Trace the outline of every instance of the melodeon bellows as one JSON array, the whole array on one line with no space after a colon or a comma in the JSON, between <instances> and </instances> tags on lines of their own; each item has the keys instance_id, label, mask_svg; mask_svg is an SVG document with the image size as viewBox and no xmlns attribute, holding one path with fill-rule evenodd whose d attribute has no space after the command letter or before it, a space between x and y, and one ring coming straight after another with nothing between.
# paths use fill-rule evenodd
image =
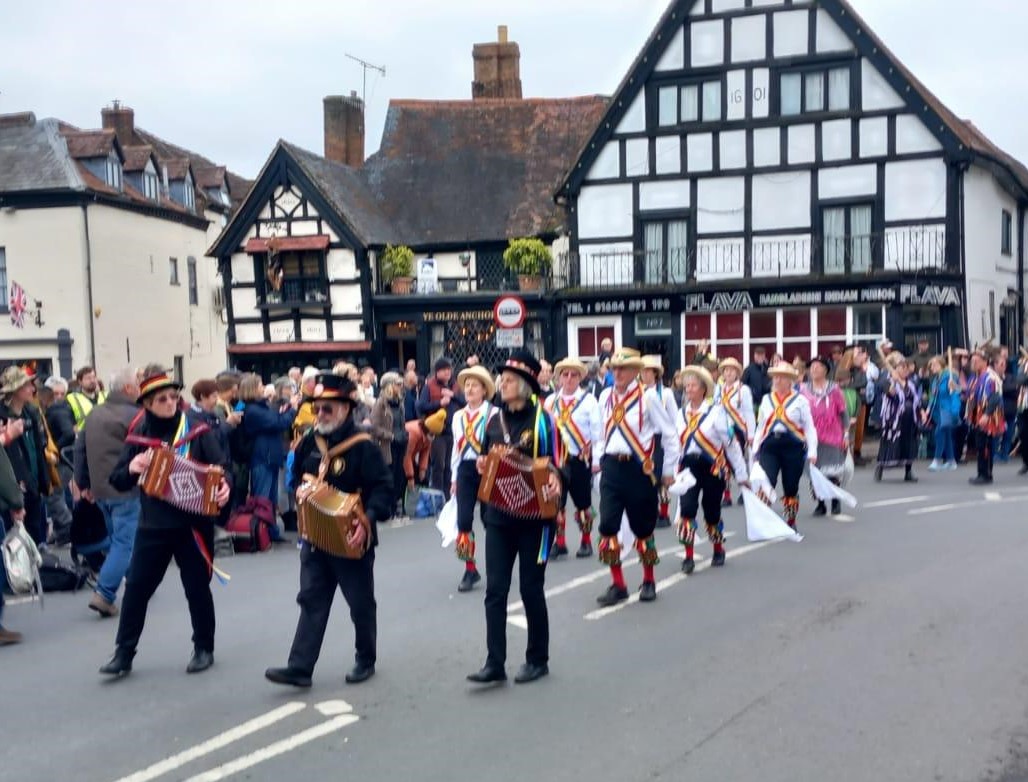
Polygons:
<instances>
[{"instance_id":1,"label":"melodeon bellows","mask_svg":"<svg viewBox=\"0 0 1028 782\"><path fill-rule=\"evenodd\" d=\"M317 477L306 474L296 493L298 530L300 538L307 541L313 546L332 555L352 559L359 559L364 556L371 542L372 534L360 495L356 493L343 493ZM348 541L349 536L357 526L365 528L364 542L359 546L352 546Z\"/></svg>"},{"instance_id":2,"label":"melodeon bellows","mask_svg":"<svg viewBox=\"0 0 1028 782\"><path fill-rule=\"evenodd\" d=\"M551 471L549 458L531 458L510 447L495 444L485 458L485 465L478 495L479 500L517 518L546 520L556 518L558 510L558 497L550 497L547 488Z\"/></svg>"},{"instance_id":3,"label":"melodeon bellows","mask_svg":"<svg viewBox=\"0 0 1028 782\"><path fill-rule=\"evenodd\" d=\"M216 500L216 496L225 472L220 466L203 464L179 455L169 447L153 448L150 464L141 477L141 489L148 495L164 501L184 511L205 516L217 516L220 510Z\"/></svg>"}]
</instances>

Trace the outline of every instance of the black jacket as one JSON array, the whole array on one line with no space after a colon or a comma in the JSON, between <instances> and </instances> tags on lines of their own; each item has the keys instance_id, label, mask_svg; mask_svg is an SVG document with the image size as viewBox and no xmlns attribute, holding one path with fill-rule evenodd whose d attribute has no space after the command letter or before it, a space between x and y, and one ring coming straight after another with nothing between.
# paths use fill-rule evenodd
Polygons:
<instances>
[{"instance_id":1,"label":"black jacket","mask_svg":"<svg viewBox=\"0 0 1028 782\"><path fill-rule=\"evenodd\" d=\"M139 528L170 529L181 527L208 525L213 524L214 517L201 516L183 511L161 500L140 492L140 507ZM170 419L161 419L148 412L134 429L133 434L147 438L154 438L170 444L173 439L183 414L180 410ZM211 430L200 435L190 443L190 459L204 464L225 465L227 461L217 434ZM139 476L129 472L129 464L136 455L146 450L145 446L125 443L121 456L109 479L110 484L120 492L127 492L139 483ZM226 471L226 481L230 477Z\"/></svg>"},{"instance_id":2,"label":"black jacket","mask_svg":"<svg viewBox=\"0 0 1028 782\"><path fill-rule=\"evenodd\" d=\"M74 477L79 489L91 489L96 498L104 500L122 499L136 496L135 485L125 494L117 493L107 481L120 459L129 427L139 414L140 409L132 398L119 391L113 391L104 404L96 407L87 418L75 442L74 457Z\"/></svg>"},{"instance_id":3,"label":"black jacket","mask_svg":"<svg viewBox=\"0 0 1028 782\"><path fill-rule=\"evenodd\" d=\"M46 420L58 449L63 449L75 443L76 433L74 416L71 407L65 399L53 403L46 411Z\"/></svg>"},{"instance_id":4,"label":"black jacket","mask_svg":"<svg viewBox=\"0 0 1028 782\"><path fill-rule=\"evenodd\" d=\"M754 409L758 408L763 397L770 392L771 385L768 373L769 366L765 364L750 363L745 369L742 376L741 381L750 388L753 398Z\"/></svg>"},{"instance_id":5,"label":"black jacket","mask_svg":"<svg viewBox=\"0 0 1028 782\"><path fill-rule=\"evenodd\" d=\"M365 512L371 524L373 547L378 545L377 522L390 518L393 505L393 484L390 470L386 465L379 447L373 440L355 444L342 457L342 471L335 475L330 467L326 477L327 483L345 493L360 493ZM321 454L316 443L316 433L312 431L306 434L296 447L292 471L292 486L300 486L304 473L316 475L321 461ZM348 417L341 427L324 438L329 449L360 432L356 426L352 417Z\"/></svg>"},{"instance_id":6,"label":"black jacket","mask_svg":"<svg viewBox=\"0 0 1028 782\"><path fill-rule=\"evenodd\" d=\"M27 494L41 496L49 494L50 484L48 467L45 454L46 438L40 411L34 404L28 404L22 409L21 417L24 422L24 434L5 447L17 480L23 484L23 491ZM0 404L0 420L5 422L15 417L6 404Z\"/></svg>"}]
</instances>

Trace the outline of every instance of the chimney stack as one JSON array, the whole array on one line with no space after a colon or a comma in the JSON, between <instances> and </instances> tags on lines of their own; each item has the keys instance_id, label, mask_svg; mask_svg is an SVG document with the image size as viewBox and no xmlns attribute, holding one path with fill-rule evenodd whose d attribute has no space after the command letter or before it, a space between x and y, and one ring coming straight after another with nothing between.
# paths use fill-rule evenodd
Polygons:
<instances>
[{"instance_id":1,"label":"chimney stack","mask_svg":"<svg viewBox=\"0 0 1028 782\"><path fill-rule=\"evenodd\" d=\"M473 48L474 74L472 93L474 99L499 99L520 100L522 96L522 85L520 75L520 52L518 44L508 41L508 27L501 24L498 28L498 39L496 43L475 44Z\"/></svg>"},{"instance_id":2,"label":"chimney stack","mask_svg":"<svg viewBox=\"0 0 1028 782\"><path fill-rule=\"evenodd\" d=\"M355 168L362 167L364 160L365 144L364 111L363 101L353 90L349 96L328 96L324 98L324 156L328 159Z\"/></svg>"},{"instance_id":3,"label":"chimney stack","mask_svg":"<svg viewBox=\"0 0 1028 782\"><path fill-rule=\"evenodd\" d=\"M110 108L102 108L102 128L114 131L119 143L122 147L137 145L134 134L134 113L132 109L121 105L120 101L115 100Z\"/></svg>"}]
</instances>

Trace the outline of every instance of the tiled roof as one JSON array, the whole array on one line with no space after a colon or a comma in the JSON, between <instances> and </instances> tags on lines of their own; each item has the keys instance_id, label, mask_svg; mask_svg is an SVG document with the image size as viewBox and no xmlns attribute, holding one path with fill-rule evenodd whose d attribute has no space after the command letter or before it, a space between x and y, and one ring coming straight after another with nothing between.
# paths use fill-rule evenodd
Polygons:
<instances>
[{"instance_id":1,"label":"tiled roof","mask_svg":"<svg viewBox=\"0 0 1028 782\"><path fill-rule=\"evenodd\" d=\"M129 146L123 148L124 160L123 167L124 171L129 172L143 171L148 161L154 157L154 152L152 147L148 145L140 145L138 146Z\"/></svg>"},{"instance_id":2,"label":"tiled roof","mask_svg":"<svg viewBox=\"0 0 1028 782\"><path fill-rule=\"evenodd\" d=\"M199 167L194 167L194 172L197 186L203 189L219 189L227 182L226 173L226 168L223 166Z\"/></svg>"},{"instance_id":3,"label":"tiled roof","mask_svg":"<svg viewBox=\"0 0 1028 782\"><path fill-rule=\"evenodd\" d=\"M135 134L143 141L153 146L159 160L164 161L172 159L188 158L193 168L194 176L202 168L217 168L216 164L209 159L199 154L175 145L151 133L136 127ZM243 201L253 182L226 169L232 201L232 209L235 210Z\"/></svg>"},{"instance_id":4,"label":"tiled roof","mask_svg":"<svg viewBox=\"0 0 1028 782\"><path fill-rule=\"evenodd\" d=\"M388 217L397 226L403 243L419 246L494 240L554 233L565 223L562 211L551 197L578 152L606 110L608 99L600 95L564 99L433 101L393 101L390 105L380 150L367 161L361 172Z\"/></svg>"},{"instance_id":5,"label":"tiled roof","mask_svg":"<svg viewBox=\"0 0 1028 782\"><path fill-rule=\"evenodd\" d=\"M72 158L79 159L85 159L107 157L117 144L115 133L111 130L94 130L92 131L69 131L64 133L68 151Z\"/></svg>"},{"instance_id":6,"label":"tiled roof","mask_svg":"<svg viewBox=\"0 0 1028 782\"><path fill-rule=\"evenodd\" d=\"M182 158L165 158L161 161L167 169L169 181L176 181L185 180L188 171L191 169L190 159L184 157Z\"/></svg>"}]
</instances>

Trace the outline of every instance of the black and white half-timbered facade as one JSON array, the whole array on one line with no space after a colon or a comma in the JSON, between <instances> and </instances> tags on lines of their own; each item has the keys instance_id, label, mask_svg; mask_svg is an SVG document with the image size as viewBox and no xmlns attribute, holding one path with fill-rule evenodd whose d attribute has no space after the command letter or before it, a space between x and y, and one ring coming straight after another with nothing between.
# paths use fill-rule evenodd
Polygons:
<instances>
[{"instance_id":1,"label":"black and white half-timbered facade","mask_svg":"<svg viewBox=\"0 0 1028 782\"><path fill-rule=\"evenodd\" d=\"M788 356L810 357L836 344L890 338L902 345L927 335L935 349L993 337L1004 344L1022 344L1025 214L1028 203L1028 169L990 143L974 126L955 117L903 66L843 0L676 0L663 16L556 196L570 211L570 249L554 270L566 326L557 351L593 357L603 336L666 354L669 365L690 358L700 340L710 340L714 354L746 360L758 344Z\"/></svg>"}]
</instances>

